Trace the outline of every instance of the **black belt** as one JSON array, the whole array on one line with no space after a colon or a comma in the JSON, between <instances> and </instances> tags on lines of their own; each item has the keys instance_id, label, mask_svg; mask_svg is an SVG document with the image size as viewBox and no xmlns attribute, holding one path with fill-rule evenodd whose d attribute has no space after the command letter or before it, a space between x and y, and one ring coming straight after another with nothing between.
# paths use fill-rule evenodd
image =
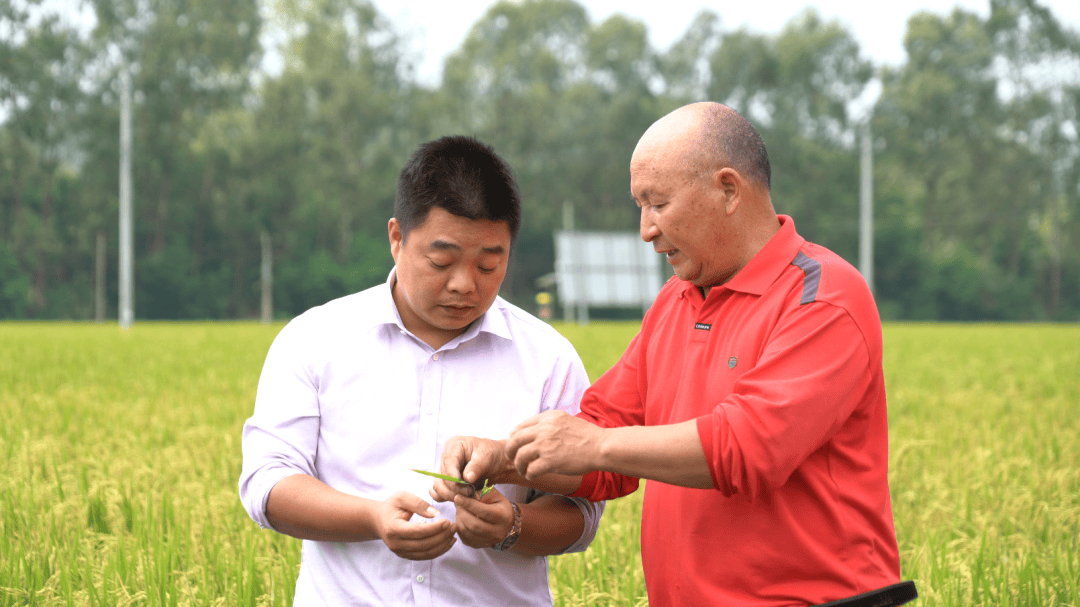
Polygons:
<instances>
[{"instance_id":1,"label":"black belt","mask_svg":"<svg viewBox=\"0 0 1080 607\"><path fill-rule=\"evenodd\" d=\"M918 597L914 581L906 581L850 597L820 604L816 607L894 607L910 601Z\"/></svg>"}]
</instances>

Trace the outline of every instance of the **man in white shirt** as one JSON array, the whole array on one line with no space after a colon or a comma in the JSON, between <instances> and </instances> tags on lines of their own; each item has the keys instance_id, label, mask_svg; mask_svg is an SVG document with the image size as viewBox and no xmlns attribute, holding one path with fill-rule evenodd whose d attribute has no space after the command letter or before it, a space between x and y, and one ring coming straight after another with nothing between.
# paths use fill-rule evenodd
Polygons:
<instances>
[{"instance_id":1,"label":"man in white shirt","mask_svg":"<svg viewBox=\"0 0 1080 607\"><path fill-rule=\"evenodd\" d=\"M447 137L420 146L399 175L395 214L387 227L395 267L385 284L329 302L297 316L279 333L268 353L259 383L254 413L244 426L240 497L248 513L258 524L304 540L295 605L552 605L545 555L585 550L595 534L604 505L504 484L480 498L460 495L452 502L432 504L419 496L428 494L432 480L409 469L437 470L445 440L460 433L500 439L527 417L556 408L574 414L588 381L582 363L569 342L549 326L497 296L520 223L520 196L510 168L490 147L468 137Z\"/></svg>"}]
</instances>

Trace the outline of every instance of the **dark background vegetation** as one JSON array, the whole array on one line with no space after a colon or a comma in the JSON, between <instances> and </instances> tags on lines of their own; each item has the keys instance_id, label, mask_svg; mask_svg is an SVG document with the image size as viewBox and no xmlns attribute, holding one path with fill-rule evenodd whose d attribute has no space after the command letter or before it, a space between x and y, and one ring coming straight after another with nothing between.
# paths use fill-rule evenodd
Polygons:
<instances>
[{"instance_id":1,"label":"dark background vegetation","mask_svg":"<svg viewBox=\"0 0 1080 607\"><path fill-rule=\"evenodd\" d=\"M865 60L851 32L808 11L775 36L723 28L718 15L704 10L672 48L661 53L647 44L646 24L617 15L595 24L573 0L529 0L495 5L474 25L463 45L447 59L439 89L417 83L400 35L365 0L285 0L264 14L256 0L92 0L98 26L83 36L36 8L37 0L0 3L0 319L86 319L94 317L95 243L99 232L107 236L108 316L116 318L120 68L130 66L133 84L136 319L247 319L259 315L260 232L272 235L276 315L283 317L382 281L391 267L386 234L398 169L416 144L446 134L471 133L493 145L516 168L527 208L503 295L531 310L536 279L553 269L552 230L561 226L563 203L574 204L578 229L637 230L637 210L629 195L628 159L639 136L657 118L690 100L724 101L752 118L765 138L773 163L775 207L795 218L799 232L857 264L859 168L855 101L875 82L881 91L872 113L875 153L875 288L884 318L940 320L1080 320L1080 40L1033 0L992 0L988 19L962 10L911 17L905 40L908 62L895 69ZM279 32L284 68L279 75L260 72L263 28Z\"/></svg>"}]
</instances>

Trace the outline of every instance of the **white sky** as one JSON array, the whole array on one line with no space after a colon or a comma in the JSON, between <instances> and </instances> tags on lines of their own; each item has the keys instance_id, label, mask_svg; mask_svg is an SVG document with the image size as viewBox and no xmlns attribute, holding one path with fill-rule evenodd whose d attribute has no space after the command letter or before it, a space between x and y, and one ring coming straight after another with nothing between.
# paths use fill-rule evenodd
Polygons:
<instances>
[{"instance_id":1,"label":"white sky","mask_svg":"<svg viewBox=\"0 0 1080 607\"><path fill-rule=\"evenodd\" d=\"M706 2L698 0L578 0L587 10L593 23L600 23L617 11L646 23L651 44L658 50L665 50L682 35L702 8L708 7L720 16L720 26L725 32L743 27L758 33L778 34L790 20L809 6L814 6L825 20L839 20L857 39L864 54L877 64L898 65L905 60L902 42L908 17L917 12L926 10L945 15L956 5L985 17L989 15L989 0L896 0L881 3L859 0L752 0ZM408 36L413 57L418 58L417 77L424 84L437 85L440 81L443 59L463 42L471 27L496 0L372 0L379 11L393 21L397 31ZM1062 24L1075 31L1080 31L1080 0L1039 0L1040 4L1049 7Z\"/></svg>"}]
</instances>

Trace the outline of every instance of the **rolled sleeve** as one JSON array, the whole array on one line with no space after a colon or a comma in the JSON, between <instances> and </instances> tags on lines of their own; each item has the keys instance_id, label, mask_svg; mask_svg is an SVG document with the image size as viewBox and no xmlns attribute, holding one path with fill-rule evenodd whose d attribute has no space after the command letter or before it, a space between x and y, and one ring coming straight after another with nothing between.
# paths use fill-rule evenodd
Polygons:
<instances>
[{"instance_id":1,"label":"rolled sleeve","mask_svg":"<svg viewBox=\"0 0 1080 607\"><path fill-rule=\"evenodd\" d=\"M725 495L744 494L752 499L784 484L796 468L835 434L865 397L871 380L867 345L854 321L844 310L824 303L801 309L798 322L792 320L779 330L755 368L738 381L733 392L708 415L697 418L697 428L716 489Z\"/></svg>"},{"instance_id":2,"label":"rolled sleeve","mask_svg":"<svg viewBox=\"0 0 1080 607\"><path fill-rule=\"evenodd\" d=\"M606 504L603 500L596 502L580 497L568 497L579 510L583 518L584 525L582 533L576 541L557 554L566 554L585 551L595 538ZM533 489L528 489L524 502L529 503L542 496L549 494Z\"/></svg>"},{"instance_id":3,"label":"rolled sleeve","mask_svg":"<svg viewBox=\"0 0 1080 607\"><path fill-rule=\"evenodd\" d=\"M582 534L577 541L565 549L559 554L565 554L585 551L595 538L603 512L607 502L594 502L585 498L577 497L570 497L569 499L579 508L584 520L584 526Z\"/></svg>"},{"instance_id":4,"label":"rolled sleeve","mask_svg":"<svg viewBox=\"0 0 1080 607\"><path fill-rule=\"evenodd\" d=\"M267 355L258 385L254 414L245 422L242 438L243 465L239 482L239 491L242 504L251 518L262 527L273 529L266 517L266 503L271 490L281 480L291 475L302 474L318 477L315 467L320 422L317 385L308 366L299 362L300 345L292 338L297 329L291 324L284 328L274 341Z\"/></svg>"}]
</instances>

